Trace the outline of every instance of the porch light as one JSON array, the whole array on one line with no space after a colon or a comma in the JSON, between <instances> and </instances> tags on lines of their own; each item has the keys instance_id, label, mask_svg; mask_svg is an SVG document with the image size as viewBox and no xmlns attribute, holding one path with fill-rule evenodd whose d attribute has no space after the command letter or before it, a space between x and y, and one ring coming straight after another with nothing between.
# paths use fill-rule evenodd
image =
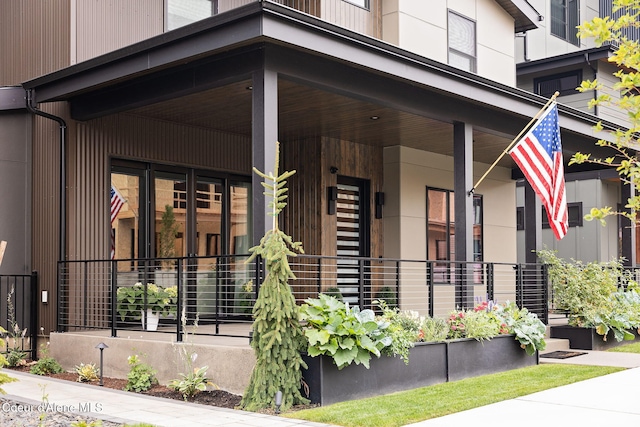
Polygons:
<instances>
[{"instance_id":1,"label":"porch light","mask_svg":"<svg viewBox=\"0 0 640 427\"><path fill-rule=\"evenodd\" d=\"M275 412L276 414L280 414L280 409L282 402L282 392L279 390L278 390L275 395L275 403L276 407Z\"/></svg>"},{"instance_id":2,"label":"porch light","mask_svg":"<svg viewBox=\"0 0 640 427\"><path fill-rule=\"evenodd\" d=\"M380 117L375 115L374 116L370 116L370 119L376 121L374 120L378 120Z\"/></svg>"},{"instance_id":3,"label":"porch light","mask_svg":"<svg viewBox=\"0 0 640 427\"><path fill-rule=\"evenodd\" d=\"M100 351L100 380L99 385L102 386L104 385L103 378L103 350L108 347L105 343L101 342L95 348L99 349Z\"/></svg>"}]
</instances>

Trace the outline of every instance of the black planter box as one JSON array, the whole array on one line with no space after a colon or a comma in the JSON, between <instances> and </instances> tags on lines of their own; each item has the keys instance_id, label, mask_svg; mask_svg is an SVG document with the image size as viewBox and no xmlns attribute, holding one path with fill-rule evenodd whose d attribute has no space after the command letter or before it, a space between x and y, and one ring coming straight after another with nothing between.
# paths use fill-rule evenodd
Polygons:
<instances>
[{"instance_id":1,"label":"black planter box","mask_svg":"<svg viewBox=\"0 0 640 427\"><path fill-rule=\"evenodd\" d=\"M493 338L489 341L479 342L473 339L466 339L435 343L418 343L410 351L408 366L398 357L383 356L370 359L370 370L361 365L350 365L341 370L337 369L331 358L326 356L315 357L303 356L309 368L303 371L303 378L307 385L311 402L322 405L402 391L465 378L529 366L538 364L538 353L529 357L512 335L504 335Z\"/></svg>"},{"instance_id":2,"label":"black planter box","mask_svg":"<svg viewBox=\"0 0 640 427\"><path fill-rule=\"evenodd\" d=\"M632 342L633 341L622 341L618 342L614 337L613 331L608 332L606 342L602 336L596 333L595 328L583 328L565 325L553 326L550 329L550 338L569 339L571 349L595 350L600 351ZM640 337L635 329L631 331L635 336L635 340L640 340Z\"/></svg>"}]
</instances>

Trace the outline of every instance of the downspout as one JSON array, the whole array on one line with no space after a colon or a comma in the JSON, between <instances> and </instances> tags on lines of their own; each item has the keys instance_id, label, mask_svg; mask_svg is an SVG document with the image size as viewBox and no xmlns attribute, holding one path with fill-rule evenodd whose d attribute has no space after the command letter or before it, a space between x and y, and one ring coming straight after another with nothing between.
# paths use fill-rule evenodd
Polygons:
<instances>
[{"instance_id":1,"label":"downspout","mask_svg":"<svg viewBox=\"0 0 640 427\"><path fill-rule=\"evenodd\" d=\"M59 260L64 261L66 258L66 133L67 127L66 122L62 118L38 109L33 105L33 100L32 89L26 89L26 105L28 110L32 113L48 119L56 121L59 125L60 133L60 153L61 153L59 177L60 181L59 192L60 190L59 211L60 218L59 223Z\"/></svg>"},{"instance_id":2,"label":"downspout","mask_svg":"<svg viewBox=\"0 0 640 427\"><path fill-rule=\"evenodd\" d=\"M584 58L586 63L594 73L594 77L590 80L596 80L597 78L597 68L594 67L590 62L588 53L584 52ZM593 112L595 116L598 116L598 106L594 104L594 110ZM597 100L598 96L598 92L596 88L593 92L594 93L593 100Z\"/></svg>"}]
</instances>

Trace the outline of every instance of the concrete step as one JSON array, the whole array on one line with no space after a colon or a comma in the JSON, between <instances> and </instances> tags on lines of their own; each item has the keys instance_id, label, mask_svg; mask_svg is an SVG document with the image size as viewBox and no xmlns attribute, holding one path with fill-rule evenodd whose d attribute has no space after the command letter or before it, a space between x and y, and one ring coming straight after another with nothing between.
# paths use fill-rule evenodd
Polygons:
<instances>
[{"instance_id":1,"label":"concrete step","mask_svg":"<svg viewBox=\"0 0 640 427\"><path fill-rule=\"evenodd\" d=\"M545 350L539 353L543 354L555 351L566 351L570 350L570 342L568 339L550 338L545 338L546 346Z\"/></svg>"}]
</instances>

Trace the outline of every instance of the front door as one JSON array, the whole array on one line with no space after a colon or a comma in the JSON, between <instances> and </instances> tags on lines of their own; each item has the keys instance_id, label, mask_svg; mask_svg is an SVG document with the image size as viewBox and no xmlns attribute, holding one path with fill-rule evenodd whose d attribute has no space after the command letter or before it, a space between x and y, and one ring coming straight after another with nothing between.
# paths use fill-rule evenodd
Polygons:
<instances>
[{"instance_id":1,"label":"front door","mask_svg":"<svg viewBox=\"0 0 640 427\"><path fill-rule=\"evenodd\" d=\"M363 301L365 285L367 278L363 272L368 267L363 260L356 259L352 257L368 257L370 244L369 233L369 220L370 216L369 201L369 181L340 176L338 180L337 189L337 252L338 259L337 266L337 284L345 302L355 305L361 305Z\"/></svg>"}]
</instances>

